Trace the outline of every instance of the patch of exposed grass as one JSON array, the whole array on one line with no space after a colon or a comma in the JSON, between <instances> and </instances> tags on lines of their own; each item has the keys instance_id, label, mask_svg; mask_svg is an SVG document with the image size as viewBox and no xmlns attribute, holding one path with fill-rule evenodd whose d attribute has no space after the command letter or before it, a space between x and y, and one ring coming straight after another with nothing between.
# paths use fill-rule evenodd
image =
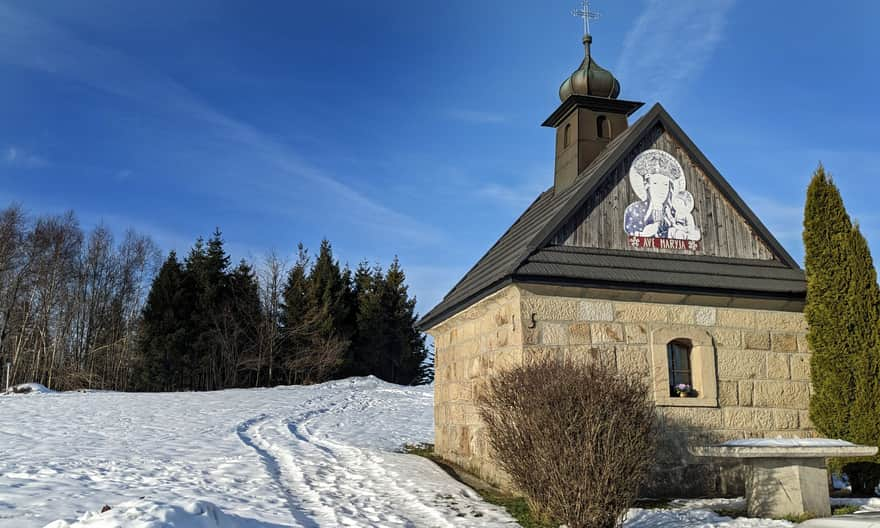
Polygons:
<instances>
[{"instance_id":1,"label":"patch of exposed grass","mask_svg":"<svg viewBox=\"0 0 880 528\"><path fill-rule=\"evenodd\" d=\"M406 444L403 449L404 453L420 456L431 460L458 481L470 487L479 494L484 501L503 508L524 528L555 528L559 523L550 523L543 521L533 514L525 498L503 493L487 486L482 486L472 478L464 478L458 469L435 455L433 444L426 444Z\"/></svg>"},{"instance_id":2,"label":"patch of exposed grass","mask_svg":"<svg viewBox=\"0 0 880 528\"><path fill-rule=\"evenodd\" d=\"M790 515L779 518L776 520L785 520L796 524L804 522L818 517L814 514L808 512L800 515ZM713 509L714 512L722 516L734 518L751 518L746 512L741 510L733 510ZM844 505L840 506L832 506L832 515L841 515L850 514L856 512L860 507L856 505Z\"/></svg>"},{"instance_id":3,"label":"patch of exposed grass","mask_svg":"<svg viewBox=\"0 0 880 528\"><path fill-rule=\"evenodd\" d=\"M403 448L404 453L416 455L431 459L433 460L434 454L434 445L429 443L418 443L414 444L405 444Z\"/></svg>"},{"instance_id":4,"label":"patch of exposed grass","mask_svg":"<svg viewBox=\"0 0 880 528\"><path fill-rule=\"evenodd\" d=\"M667 499L660 499L642 498L638 498L634 503L632 507L636 508L647 509L670 509L671 505L671 500Z\"/></svg>"},{"instance_id":5,"label":"patch of exposed grass","mask_svg":"<svg viewBox=\"0 0 880 528\"><path fill-rule=\"evenodd\" d=\"M845 515L854 513L860 509L860 506L856 505L843 505L839 506L832 506L832 515Z\"/></svg>"},{"instance_id":6,"label":"patch of exposed grass","mask_svg":"<svg viewBox=\"0 0 880 528\"><path fill-rule=\"evenodd\" d=\"M806 512L798 515L787 515L781 518L781 520L785 520L793 523L798 524L817 517L814 513Z\"/></svg>"}]
</instances>

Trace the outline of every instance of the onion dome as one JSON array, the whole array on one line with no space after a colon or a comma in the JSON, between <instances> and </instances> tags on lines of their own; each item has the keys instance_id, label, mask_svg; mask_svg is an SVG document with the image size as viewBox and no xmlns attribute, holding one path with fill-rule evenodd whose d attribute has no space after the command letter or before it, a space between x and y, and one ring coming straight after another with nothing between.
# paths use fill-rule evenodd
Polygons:
<instances>
[{"instance_id":1,"label":"onion dome","mask_svg":"<svg viewBox=\"0 0 880 528\"><path fill-rule=\"evenodd\" d=\"M577 70L562 83L559 92L560 99L564 102L572 95L590 96L615 99L619 96L620 88L619 82L609 71L599 66L591 57L590 48L592 38L589 34L584 36L583 41L585 48L585 58Z\"/></svg>"}]
</instances>

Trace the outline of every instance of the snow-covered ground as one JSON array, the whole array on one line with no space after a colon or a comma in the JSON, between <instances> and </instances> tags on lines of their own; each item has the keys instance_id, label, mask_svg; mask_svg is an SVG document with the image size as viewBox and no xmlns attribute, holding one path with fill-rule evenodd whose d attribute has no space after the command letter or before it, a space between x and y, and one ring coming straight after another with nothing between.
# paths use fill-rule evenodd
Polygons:
<instances>
[{"instance_id":1,"label":"snow-covered ground","mask_svg":"<svg viewBox=\"0 0 880 528\"><path fill-rule=\"evenodd\" d=\"M337 526L476 527L517 526L503 510L488 504L426 459L397 452L406 443L433 441L432 387L399 387L371 378L354 378L315 386L196 393L132 394L105 392L36 394L0 396L0 528L113 528L256 528ZM632 510L626 528L685 527L788 527L791 523L750 519L731 520L708 511L709 504L682 502L670 510ZM112 509L100 514L104 504Z\"/></svg>"},{"instance_id":2,"label":"snow-covered ground","mask_svg":"<svg viewBox=\"0 0 880 528\"><path fill-rule=\"evenodd\" d=\"M41 527L57 519L75 520L108 504L114 509L82 522L82 526L101 526L95 517L132 517L155 520L154 524L122 524L126 526L165 526L163 518L194 517L194 526L427 526L510 525L511 520L502 510L482 502L476 494L452 479L426 459L392 452L408 442L429 441L433 438L432 387L403 388L371 378L357 378L317 386L193 393L137 394L104 392L19 395L0 398L0 526L14 528ZM218 510L237 519L223 518L224 523L207 524Z\"/></svg>"}]
</instances>

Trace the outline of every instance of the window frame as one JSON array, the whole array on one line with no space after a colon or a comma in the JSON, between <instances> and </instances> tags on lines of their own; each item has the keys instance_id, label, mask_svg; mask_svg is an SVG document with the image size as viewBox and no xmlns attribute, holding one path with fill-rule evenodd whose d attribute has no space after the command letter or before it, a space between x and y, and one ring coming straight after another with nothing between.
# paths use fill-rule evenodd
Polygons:
<instances>
[{"instance_id":1,"label":"window frame","mask_svg":"<svg viewBox=\"0 0 880 528\"><path fill-rule=\"evenodd\" d=\"M713 339L707 331L698 328L681 326L658 328L651 333L651 349L655 405L661 406L708 407L718 407L718 388L716 361L716 353ZM673 343L690 343L689 361L691 372L691 385L696 392L695 396L683 398L672 394L672 377L669 352L669 346Z\"/></svg>"}]
</instances>

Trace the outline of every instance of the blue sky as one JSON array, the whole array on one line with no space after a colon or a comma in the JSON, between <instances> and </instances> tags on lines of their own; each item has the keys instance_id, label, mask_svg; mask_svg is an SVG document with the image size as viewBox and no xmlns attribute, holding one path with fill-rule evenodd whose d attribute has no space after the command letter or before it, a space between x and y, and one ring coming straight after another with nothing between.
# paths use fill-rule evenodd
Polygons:
<instances>
[{"instance_id":1,"label":"blue sky","mask_svg":"<svg viewBox=\"0 0 880 528\"><path fill-rule=\"evenodd\" d=\"M580 21L570 16L575 0L447 0L435 3L407 0L308 2L130 1L0 1L0 202L18 201L34 214L75 210L85 228L103 222L120 232L129 226L153 236L164 250L186 251L196 237L220 227L234 256L255 258L272 249L291 256L298 240L313 248L327 236L343 261L388 261L399 255L424 313L458 280L553 178L553 132L539 125L558 105L557 87L582 59ZM620 78L624 99L662 103L796 258L801 259L800 226L805 186L820 159L833 175L876 253L880 248L880 221L873 187L880 176L880 126L876 104L880 57L876 36L880 2L712 0L596 0L602 19L593 24L594 58Z\"/></svg>"}]
</instances>

